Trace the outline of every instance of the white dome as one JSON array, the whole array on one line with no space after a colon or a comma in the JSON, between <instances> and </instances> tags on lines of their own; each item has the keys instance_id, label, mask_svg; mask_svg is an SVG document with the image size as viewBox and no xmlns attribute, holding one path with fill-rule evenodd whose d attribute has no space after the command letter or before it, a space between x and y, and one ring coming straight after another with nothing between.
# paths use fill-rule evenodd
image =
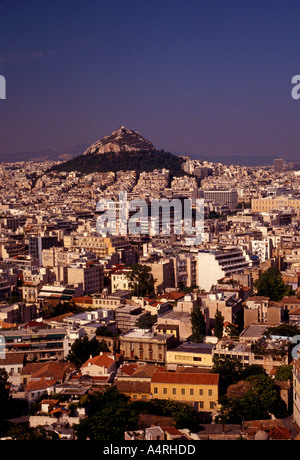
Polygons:
<instances>
[{"instance_id":1,"label":"white dome","mask_svg":"<svg viewBox=\"0 0 300 460\"><path fill-rule=\"evenodd\" d=\"M255 440L268 440L269 438L267 432L263 430L260 430L255 434L254 439Z\"/></svg>"}]
</instances>

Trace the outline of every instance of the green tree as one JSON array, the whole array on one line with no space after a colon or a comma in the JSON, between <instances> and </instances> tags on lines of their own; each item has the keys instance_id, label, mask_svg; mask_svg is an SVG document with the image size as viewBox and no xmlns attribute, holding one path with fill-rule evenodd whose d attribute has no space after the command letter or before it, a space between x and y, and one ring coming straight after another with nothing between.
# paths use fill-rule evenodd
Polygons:
<instances>
[{"instance_id":1,"label":"green tree","mask_svg":"<svg viewBox=\"0 0 300 460\"><path fill-rule=\"evenodd\" d=\"M220 395L225 395L229 385L237 383L241 378L242 373L243 369L241 362L236 358L228 357L223 358L213 357L213 366L211 372L214 373L219 374L220 386Z\"/></svg>"},{"instance_id":2,"label":"green tree","mask_svg":"<svg viewBox=\"0 0 300 460\"><path fill-rule=\"evenodd\" d=\"M57 305L53 305L50 303L46 304L43 308L43 316L46 318L50 318L68 313L70 312L75 314L78 313L85 311L85 309L77 305L72 301L68 302L61 302Z\"/></svg>"},{"instance_id":3,"label":"green tree","mask_svg":"<svg viewBox=\"0 0 300 460\"><path fill-rule=\"evenodd\" d=\"M43 426L39 426L34 428L32 427L28 427L22 424L15 423L6 431L6 436L10 437L14 440L20 440L18 441L27 440L40 440L38 441L47 440L59 440L58 434L53 431L46 430Z\"/></svg>"},{"instance_id":4,"label":"green tree","mask_svg":"<svg viewBox=\"0 0 300 460\"><path fill-rule=\"evenodd\" d=\"M99 344L97 348L97 354L101 352L109 352L109 349L105 340L103 339L97 344Z\"/></svg>"},{"instance_id":5,"label":"green tree","mask_svg":"<svg viewBox=\"0 0 300 460\"><path fill-rule=\"evenodd\" d=\"M102 345L96 340L89 340L87 336L75 340L71 347L71 351L66 358L70 362L74 364L76 368L80 368L82 364L83 364L92 356L96 356L102 351L108 351L108 349L103 350L103 343Z\"/></svg>"},{"instance_id":6,"label":"green tree","mask_svg":"<svg viewBox=\"0 0 300 460\"><path fill-rule=\"evenodd\" d=\"M239 335L239 328L235 324L229 323L225 330L225 332L231 337L238 337Z\"/></svg>"},{"instance_id":7,"label":"green tree","mask_svg":"<svg viewBox=\"0 0 300 460\"><path fill-rule=\"evenodd\" d=\"M199 305L196 305L192 311L191 313L192 335L192 341L195 342L203 342L204 338L206 334L206 324L204 315Z\"/></svg>"},{"instance_id":8,"label":"green tree","mask_svg":"<svg viewBox=\"0 0 300 460\"><path fill-rule=\"evenodd\" d=\"M8 374L4 368L0 368L0 416L0 420L5 418L6 414L7 415L9 403L10 396L9 393L9 387L8 378L9 378Z\"/></svg>"},{"instance_id":9,"label":"green tree","mask_svg":"<svg viewBox=\"0 0 300 460\"><path fill-rule=\"evenodd\" d=\"M291 295L291 288L285 284L281 275L280 271L276 268L270 268L261 274L254 284L258 296L262 296L269 297L273 301L279 301L286 295Z\"/></svg>"},{"instance_id":10,"label":"green tree","mask_svg":"<svg viewBox=\"0 0 300 460\"><path fill-rule=\"evenodd\" d=\"M155 282L151 273L151 267L141 264L133 264L131 271L127 276L129 280L129 286L132 291L132 295L139 297L150 296L155 295L154 282Z\"/></svg>"},{"instance_id":11,"label":"green tree","mask_svg":"<svg viewBox=\"0 0 300 460\"><path fill-rule=\"evenodd\" d=\"M225 423L240 424L244 420L265 420L270 419L272 414L273 415L278 418L284 418L287 414L286 406L281 398L279 389L272 378L264 374L257 375L252 375L245 380L250 383L250 390L246 391L242 396L230 398L226 396L222 398L221 410L216 418L216 423Z\"/></svg>"},{"instance_id":12,"label":"green tree","mask_svg":"<svg viewBox=\"0 0 300 460\"><path fill-rule=\"evenodd\" d=\"M221 408L218 414L215 419L215 423L240 424L244 421L251 420L263 420L270 419L270 415L268 411L266 411L264 407L261 406L259 396L254 393L248 392L240 398L238 397L230 398L226 397L222 399L222 403Z\"/></svg>"},{"instance_id":13,"label":"green tree","mask_svg":"<svg viewBox=\"0 0 300 460\"><path fill-rule=\"evenodd\" d=\"M73 426L79 440L83 440L88 439L92 440L116 442L124 440L124 431L128 430L137 429L137 413L134 407L129 403L129 398L124 395L119 393L115 387L108 387L104 393L95 393L85 398L83 401L88 411L88 417L82 420L78 425Z\"/></svg>"},{"instance_id":14,"label":"green tree","mask_svg":"<svg viewBox=\"0 0 300 460\"><path fill-rule=\"evenodd\" d=\"M157 415L161 416L170 417L174 420L176 428L180 429L183 428L187 428L193 432L199 431L199 420L198 415L194 408L190 405L178 401L168 400L163 400L155 398L151 400L145 401L141 400L135 401L132 404L137 413L145 413L151 415Z\"/></svg>"},{"instance_id":15,"label":"green tree","mask_svg":"<svg viewBox=\"0 0 300 460\"><path fill-rule=\"evenodd\" d=\"M97 336L114 337L115 335L114 333L105 326L101 326L97 328L96 333Z\"/></svg>"},{"instance_id":16,"label":"green tree","mask_svg":"<svg viewBox=\"0 0 300 460\"><path fill-rule=\"evenodd\" d=\"M293 337L299 335L300 335L300 329L298 325L294 324L293 324L282 323L277 326L271 326L267 328L264 332L264 336L269 337L272 335L277 336L289 337Z\"/></svg>"},{"instance_id":17,"label":"green tree","mask_svg":"<svg viewBox=\"0 0 300 460\"><path fill-rule=\"evenodd\" d=\"M273 378L267 375L262 374L258 375L255 375L248 378L247 381L251 383L252 389L251 391L256 393L259 396L262 406L271 413L275 415L275 417L280 418L286 415L286 407L280 395L280 390Z\"/></svg>"},{"instance_id":18,"label":"green tree","mask_svg":"<svg viewBox=\"0 0 300 460\"><path fill-rule=\"evenodd\" d=\"M157 315L152 315L148 314L150 315L144 315L140 317L139 318L136 323L136 326L141 329L151 329L153 325L157 322Z\"/></svg>"},{"instance_id":19,"label":"green tree","mask_svg":"<svg viewBox=\"0 0 300 460\"><path fill-rule=\"evenodd\" d=\"M289 381L287 380L293 381L293 366L291 365L283 365L278 368L277 369L275 373L275 379L279 381Z\"/></svg>"},{"instance_id":20,"label":"green tree","mask_svg":"<svg viewBox=\"0 0 300 460\"><path fill-rule=\"evenodd\" d=\"M259 375L264 374L262 375L267 375L265 369L258 365L254 364L249 366L248 366L243 369L240 374L240 378L241 380L245 380L250 377L252 376Z\"/></svg>"},{"instance_id":21,"label":"green tree","mask_svg":"<svg viewBox=\"0 0 300 460\"><path fill-rule=\"evenodd\" d=\"M215 316L215 326L214 335L220 340L223 336L224 318L219 310L217 310Z\"/></svg>"}]
</instances>

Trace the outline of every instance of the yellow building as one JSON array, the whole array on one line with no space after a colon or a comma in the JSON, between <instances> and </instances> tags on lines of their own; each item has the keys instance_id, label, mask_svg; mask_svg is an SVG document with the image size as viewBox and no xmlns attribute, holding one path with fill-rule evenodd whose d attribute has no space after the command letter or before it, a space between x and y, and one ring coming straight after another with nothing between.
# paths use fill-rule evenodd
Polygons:
<instances>
[{"instance_id":1,"label":"yellow building","mask_svg":"<svg viewBox=\"0 0 300 460\"><path fill-rule=\"evenodd\" d=\"M213 366L213 357L212 350L215 345L208 343L184 343L173 349L167 350L166 355L166 363L169 364L198 367L211 369Z\"/></svg>"},{"instance_id":2,"label":"yellow building","mask_svg":"<svg viewBox=\"0 0 300 460\"><path fill-rule=\"evenodd\" d=\"M75 305L80 307L83 308L93 308L93 298L90 296L82 296L78 297L73 297L72 302L74 302Z\"/></svg>"},{"instance_id":3,"label":"yellow building","mask_svg":"<svg viewBox=\"0 0 300 460\"><path fill-rule=\"evenodd\" d=\"M167 372L156 372L153 376L151 382L151 393L153 398L177 401L190 404L199 412L216 412L219 408L218 400L219 394L219 374L203 373Z\"/></svg>"},{"instance_id":4,"label":"yellow building","mask_svg":"<svg viewBox=\"0 0 300 460\"><path fill-rule=\"evenodd\" d=\"M116 236L104 237L97 235L87 235L68 235L64 236L64 248L73 250L78 249L83 249L95 253L97 257L104 257L114 253L120 249L127 249L131 247L125 237L121 236Z\"/></svg>"},{"instance_id":5,"label":"yellow building","mask_svg":"<svg viewBox=\"0 0 300 460\"><path fill-rule=\"evenodd\" d=\"M262 198L256 198L252 199L251 208L253 212L265 212L287 208L300 209L300 199L295 198L286 196L279 196L274 198L270 197Z\"/></svg>"},{"instance_id":6,"label":"yellow building","mask_svg":"<svg viewBox=\"0 0 300 460\"><path fill-rule=\"evenodd\" d=\"M177 325L169 324L171 325L158 323L154 325L154 330L159 334L166 334L170 335L171 333L179 342L179 325Z\"/></svg>"},{"instance_id":7,"label":"yellow building","mask_svg":"<svg viewBox=\"0 0 300 460\"><path fill-rule=\"evenodd\" d=\"M151 400L150 383L149 381L135 381L117 380L116 383L116 387L119 393L125 394L125 395L129 397L133 400Z\"/></svg>"}]
</instances>

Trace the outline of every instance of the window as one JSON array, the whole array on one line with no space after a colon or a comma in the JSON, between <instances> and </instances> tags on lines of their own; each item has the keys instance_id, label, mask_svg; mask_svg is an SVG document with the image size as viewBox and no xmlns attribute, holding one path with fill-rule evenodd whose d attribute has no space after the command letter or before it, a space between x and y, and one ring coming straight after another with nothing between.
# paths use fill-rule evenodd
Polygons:
<instances>
[{"instance_id":1,"label":"window","mask_svg":"<svg viewBox=\"0 0 300 460\"><path fill-rule=\"evenodd\" d=\"M176 395L176 388L172 388L172 394L175 395Z\"/></svg>"},{"instance_id":2,"label":"window","mask_svg":"<svg viewBox=\"0 0 300 460\"><path fill-rule=\"evenodd\" d=\"M210 409L214 409L214 402L210 402Z\"/></svg>"},{"instance_id":3,"label":"window","mask_svg":"<svg viewBox=\"0 0 300 460\"><path fill-rule=\"evenodd\" d=\"M167 393L167 388L163 388L163 394L166 395Z\"/></svg>"},{"instance_id":4,"label":"window","mask_svg":"<svg viewBox=\"0 0 300 460\"><path fill-rule=\"evenodd\" d=\"M181 395L185 395L185 390L183 387L181 390Z\"/></svg>"},{"instance_id":5,"label":"window","mask_svg":"<svg viewBox=\"0 0 300 460\"><path fill-rule=\"evenodd\" d=\"M157 394L158 392L158 388L156 387L154 387L154 394Z\"/></svg>"},{"instance_id":6,"label":"window","mask_svg":"<svg viewBox=\"0 0 300 460\"><path fill-rule=\"evenodd\" d=\"M212 389L209 389L208 391L208 395L211 396L212 396L213 392L212 393Z\"/></svg>"},{"instance_id":7,"label":"window","mask_svg":"<svg viewBox=\"0 0 300 460\"><path fill-rule=\"evenodd\" d=\"M193 396L194 394L194 389L191 388L190 391L190 395Z\"/></svg>"},{"instance_id":8,"label":"window","mask_svg":"<svg viewBox=\"0 0 300 460\"><path fill-rule=\"evenodd\" d=\"M202 401L199 402L199 406L202 410L204 407L204 402Z\"/></svg>"},{"instance_id":9,"label":"window","mask_svg":"<svg viewBox=\"0 0 300 460\"><path fill-rule=\"evenodd\" d=\"M199 395L203 395L203 389L199 389Z\"/></svg>"}]
</instances>

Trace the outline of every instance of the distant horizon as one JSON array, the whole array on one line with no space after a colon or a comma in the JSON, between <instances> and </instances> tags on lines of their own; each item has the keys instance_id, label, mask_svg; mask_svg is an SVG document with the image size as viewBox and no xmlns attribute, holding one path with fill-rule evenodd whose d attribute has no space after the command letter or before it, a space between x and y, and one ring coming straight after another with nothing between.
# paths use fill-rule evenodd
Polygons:
<instances>
[{"instance_id":1,"label":"distant horizon","mask_svg":"<svg viewBox=\"0 0 300 460\"><path fill-rule=\"evenodd\" d=\"M3 155L0 155L0 162L7 163L13 163L25 161L35 161L39 162L48 161L66 161L72 158L82 155L84 152L91 144L87 143L88 142L72 146L54 148L56 147L46 148L42 150L34 151L15 152L8 160L4 160ZM287 157L281 156L277 156L271 157L262 155L258 155L250 158L246 155L235 155L231 154L223 155L208 155L192 154L188 152L175 152L168 149L163 149L157 148L157 150L164 150L165 152L169 152L177 156L190 156L192 160L206 161L214 163L222 163L226 165L254 167L260 167L273 166L273 159L283 159L287 163L298 162ZM49 157L54 152L53 158ZM43 155L45 156L43 160Z\"/></svg>"}]
</instances>

